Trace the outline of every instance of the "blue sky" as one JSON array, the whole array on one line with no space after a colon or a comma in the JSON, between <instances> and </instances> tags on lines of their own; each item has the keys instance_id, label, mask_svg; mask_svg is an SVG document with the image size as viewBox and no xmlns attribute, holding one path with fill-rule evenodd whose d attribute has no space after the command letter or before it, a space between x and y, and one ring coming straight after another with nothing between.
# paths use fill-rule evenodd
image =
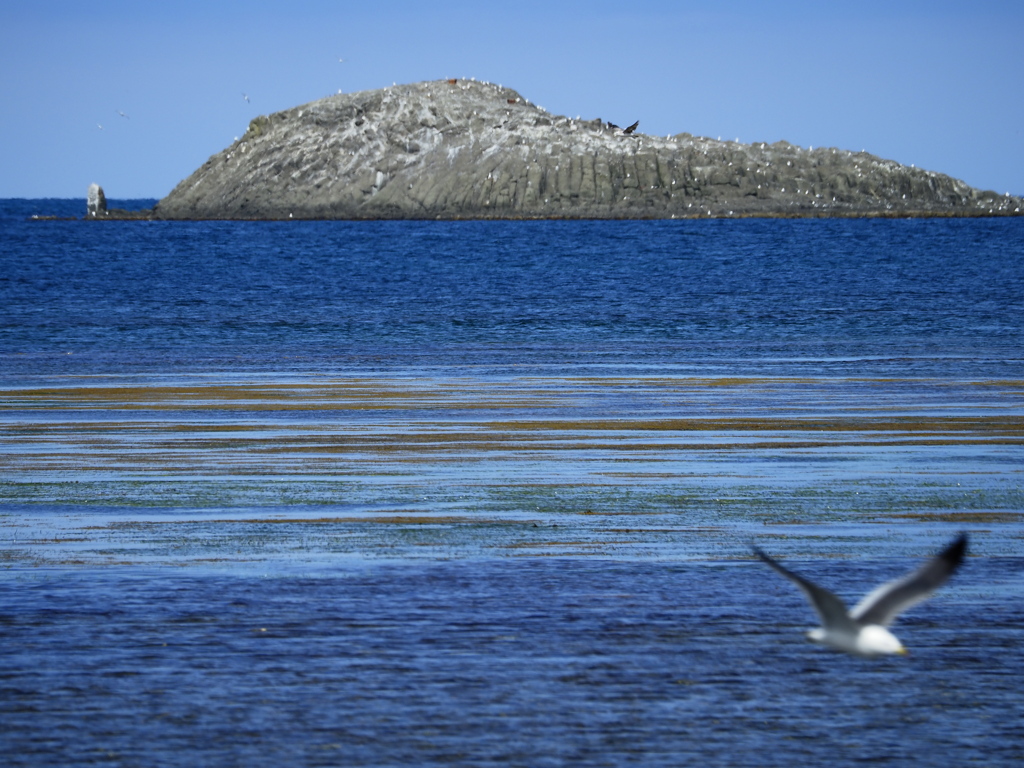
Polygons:
<instances>
[{"instance_id":1,"label":"blue sky","mask_svg":"<svg viewBox=\"0 0 1024 768\"><path fill-rule=\"evenodd\" d=\"M1024 195L1024 2L1001 0L985 2L852 2L728 0L521 2L232 2L44 2L5 3L0 15L0 197L83 197L90 182L100 183L110 198L162 197L207 159L243 133L252 118L329 95L437 78L472 77L506 85L554 113L626 123L639 119L641 131L661 135L681 132L746 141L776 141L859 150L951 175L980 188Z\"/></svg>"}]
</instances>

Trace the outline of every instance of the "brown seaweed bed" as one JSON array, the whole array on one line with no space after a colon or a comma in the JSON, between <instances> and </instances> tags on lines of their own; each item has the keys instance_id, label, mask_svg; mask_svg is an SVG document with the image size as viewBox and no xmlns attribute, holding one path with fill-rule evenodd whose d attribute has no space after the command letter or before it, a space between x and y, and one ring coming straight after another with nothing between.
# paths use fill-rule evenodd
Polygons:
<instances>
[{"instance_id":1,"label":"brown seaweed bed","mask_svg":"<svg viewBox=\"0 0 1024 768\"><path fill-rule=\"evenodd\" d=\"M0 389L0 566L16 573L35 568L145 565L316 571L350 560L581 556L635 559L725 560L746 556L749 539L779 540L774 547L827 556L855 552L882 536L896 554L915 554L952 529L970 529L986 554L1020 554L1023 516L1024 381L953 381L932 379L465 376L281 377L269 382L196 377L177 379L102 377L58 379L43 386Z\"/></svg>"}]
</instances>

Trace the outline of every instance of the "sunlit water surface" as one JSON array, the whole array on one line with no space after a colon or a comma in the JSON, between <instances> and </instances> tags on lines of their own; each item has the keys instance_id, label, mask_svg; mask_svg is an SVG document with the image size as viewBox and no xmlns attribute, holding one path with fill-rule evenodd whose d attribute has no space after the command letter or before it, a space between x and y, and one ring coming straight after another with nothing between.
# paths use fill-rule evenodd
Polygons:
<instances>
[{"instance_id":1,"label":"sunlit water surface","mask_svg":"<svg viewBox=\"0 0 1024 768\"><path fill-rule=\"evenodd\" d=\"M33 213L80 215L78 202L2 201L0 215L0 740L7 764L609 765L965 764L1016 765L1024 756L1020 719L1024 389L1024 228L1021 220L901 221L222 223L27 221ZM748 555L752 540L850 600L936 551L961 529L971 532L971 557L950 585L895 625L911 656L867 662L821 650L801 638L814 619L800 594Z\"/></svg>"}]
</instances>

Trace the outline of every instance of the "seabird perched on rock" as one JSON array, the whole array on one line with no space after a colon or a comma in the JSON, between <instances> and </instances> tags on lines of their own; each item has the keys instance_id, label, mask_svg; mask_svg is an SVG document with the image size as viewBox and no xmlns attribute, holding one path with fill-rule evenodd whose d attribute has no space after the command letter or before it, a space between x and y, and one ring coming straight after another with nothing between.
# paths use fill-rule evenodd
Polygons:
<instances>
[{"instance_id":1,"label":"seabird perched on rock","mask_svg":"<svg viewBox=\"0 0 1024 768\"><path fill-rule=\"evenodd\" d=\"M784 567L757 547L753 547L754 553L777 572L793 582L804 592L821 619L822 626L806 633L809 640L855 655L867 657L908 653L900 641L886 628L899 614L927 598L953 574L964 560L969 537L963 532L944 550L915 571L899 579L886 583L869 593L849 612L842 600L834 594Z\"/></svg>"}]
</instances>

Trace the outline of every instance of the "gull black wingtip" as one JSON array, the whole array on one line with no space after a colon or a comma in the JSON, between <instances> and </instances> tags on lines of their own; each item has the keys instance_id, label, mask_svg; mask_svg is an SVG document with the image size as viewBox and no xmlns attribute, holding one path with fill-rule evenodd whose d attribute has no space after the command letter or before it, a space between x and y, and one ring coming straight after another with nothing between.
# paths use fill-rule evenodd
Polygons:
<instances>
[{"instance_id":1,"label":"gull black wingtip","mask_svg":"<svg viewBox=\"0 0 1024 768\"><path fill-rule=\"evenodd\" d=\"M959 534L956 539L952 542L940 553L939 557L951 563L952 568L956 569L962 562L967 553L969 540L969 534L965 531Z\"/></svg>"},{"instance_id":2,"label":"gull black wingtip","mask_svg":"<svg viewBox=\"0 0 1024 768\"><path fill-rule=\"evenodd\" d=\"M776 571L791 579L801 580L801 578L791 572L763 550L755 544L751 542L750 546L753 553L761 561Z\"/></svg>"}]
</instances>

